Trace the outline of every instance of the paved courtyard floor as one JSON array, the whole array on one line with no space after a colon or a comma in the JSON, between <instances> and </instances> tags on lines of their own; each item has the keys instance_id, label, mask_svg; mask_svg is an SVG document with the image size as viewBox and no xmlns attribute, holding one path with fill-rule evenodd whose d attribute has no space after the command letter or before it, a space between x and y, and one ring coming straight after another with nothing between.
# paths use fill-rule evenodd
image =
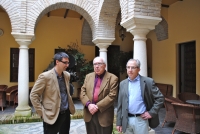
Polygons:
<instances>
[{"instance_id":1,"label":"paved courtyard floor","mask_svg":"<svg viewBox=\"0 0 200 134\"><path fill-rule=\"evenodd\" d=\"M0 124L0 134L43 134L43 123L41 122L34 122L30 123L26 123L10 124ZM72 119L71 121L70 130L70 134L86 134L85 123L83 120L84 119ZM3 120L4 117L9 115L13 115L16 107L11 106L4 108L4 111L0 111L0 121ZM74 100L74 102L76 110L84 109L83 108L83 106L79 100ZM33 106L32 108L32 112L35 112Z\"/></svg>"},{"instance_id":2,"label":"paved courtyard floor","mask_svg":"<svg viewBox=\"0 0 200 134\"><path fill-rule=\"evenodd\" d=\"M28 123L10 124L1 124L0 127L0 134L43 134L43 126L42 122L31 122L33 123ZM160 125L156 128L154 129L156 134L171 134L172 131L174 126L174 123L166 123L164 127L162 129L161 125L164 119L165 113L165 108L161 108L160 113L159 111ZM85 124L83 119L72 119L71 121L70 134L86 134ZM11 106L6 108L5 109L4 111L0 111L0 121L2 116L8 114L13 114L15 110L16 109L12 107L14 106ZM83 107L80 101L78 100L74 100L75 107L78 111L78 109L83 109ZM175 134L186 134L184 133L177 131L176 130ZM115 111L116 113L116 109L115 107ZM34 113L34 108L33 111Z\"/></svg>"},{"instance_id":3,"label":"paved courtyard floor","mask_svg":"<svg viewBox=\"0 0 200 134\"><path fill-rule=\"evenodd\" d=\"M33 123L28 123L12 124L8 124L0 125L0 134L43 134L43 123L41 122L35 122ZM71 121L70 134L86 134L85 124L83 120L84 119L76 119Z\"/></svg>"}]
</instances>

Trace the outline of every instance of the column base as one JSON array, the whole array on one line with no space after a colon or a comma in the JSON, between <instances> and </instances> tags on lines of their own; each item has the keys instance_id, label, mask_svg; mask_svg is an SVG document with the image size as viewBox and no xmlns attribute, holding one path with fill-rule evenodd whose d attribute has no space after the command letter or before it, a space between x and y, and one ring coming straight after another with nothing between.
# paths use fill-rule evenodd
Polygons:
<instances>
[{"instance_id":1,"label":"column base","mask_svg":"<svg viewBox=\"0 0 200 134\"><path fill-rule=\"evenodd\" d=\"M20 107L18 106L15 111L15 115L14 113L15 117L31 117L31 113L32 113L31 107L27 106L24 107Z\"/></svg>"}]
</instances>

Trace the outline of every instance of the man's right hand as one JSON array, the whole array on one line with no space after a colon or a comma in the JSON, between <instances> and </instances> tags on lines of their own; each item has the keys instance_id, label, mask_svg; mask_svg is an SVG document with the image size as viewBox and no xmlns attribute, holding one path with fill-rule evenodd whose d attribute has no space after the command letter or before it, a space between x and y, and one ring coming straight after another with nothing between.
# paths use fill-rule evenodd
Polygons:
<instances>
[{"instance_id":1,"label":"man's right hand","mask_svg":"<svg viewBox=\"0 0 200 134\"><path fill-rule=\"evenodd\" d=\"M98 109L97 105L93 104L89 104L88 107L88 109L92 115L98 111Z\"/></svg>"},{"instance_id":2,"label":"man's right hand","mask_svg":"<svg viewBox=\"0 0 200 134\"><path fill-rule=\"evenodd\" d=\"M119 130L117 131L121 133L122 131L122 126L117 126L116 129Z\"/></svg>"}]
</instances>

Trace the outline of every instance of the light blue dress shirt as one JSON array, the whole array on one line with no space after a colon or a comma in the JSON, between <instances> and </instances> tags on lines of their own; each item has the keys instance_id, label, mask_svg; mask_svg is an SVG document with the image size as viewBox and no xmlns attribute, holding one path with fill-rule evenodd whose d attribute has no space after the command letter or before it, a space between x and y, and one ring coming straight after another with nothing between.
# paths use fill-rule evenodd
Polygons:
<instances>
[{"instance_id":1,"label":"light blue dress shirt","mask_svg":"<svg viewBox=\"0 0 200 134\"><path fill-rule=\"evenodd\" d=\"M146 111L146 107L145 105L141 94L140 79L139 75L133 80L132 80L129 78L128 77L129 83L129 90L128 88L129 94L129 113L132 114L141 114L145 112Z\"/></svg>"}]
</instances>

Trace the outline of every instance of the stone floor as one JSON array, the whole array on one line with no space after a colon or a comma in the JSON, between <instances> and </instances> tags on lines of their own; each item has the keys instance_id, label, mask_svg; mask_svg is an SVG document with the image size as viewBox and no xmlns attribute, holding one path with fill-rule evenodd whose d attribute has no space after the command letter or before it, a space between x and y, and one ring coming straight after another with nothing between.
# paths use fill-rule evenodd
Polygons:
<instances>
[{"instance_id":1,"label":"stone floor","mask_svg":"<svg viewBox=\"0 0 200 134\"><path fill-rule=\"evenodd\" d=\"M165 123L164 127L163 128L161 127L164 120L165 114L165 108L161 108L159 112L160 125L158 126L154 129L156 134L171 134L174 126L176 124L171 122L168 123ZM176 129L175 134L187 134L182 132L181 132L177 130Z\"/></svg>"},{"instance_id":2,"label":"stone floor","mask_svg":"<svg viewBox=\"0 0 200 134\"><path fill-rule=\"evenodd\" d=\"M42 134L43 132L43 127L42 122L34 122L30 123L26 123L10 124L4 124L0 125L0 134ZM160 123L160 125L156 128L154 129L156 134L171 134L171 133L173 129L174 123L166 123L164 127L162 129L161 125L164 119L165 113L165 108L162 108L159 113ZM70 134L86 134L85 124L83 120L84 119L72 119L71 121ZM13 106L12 106L5 108L5 110L4 111L0 111L0 122L4 116L5 118L5 115L9 115L14 113L15 109ZM74 100L74 102L76 109L83 109L83 107L80 101L78 100ZM186 134L178 131L177 132L176 130L175 134ZM116 112L116 107L115 110ZM34 108L33 111L34 113Z\"/></svg>"},{"instance_id":3,"label":"stone floor","mask_svg":"<svg viewBox=\"0 0 200 134\"><path fill-rule=\"evenodd\" d=\"M42 122L36 122L32 123L28 123L12 124L8 124L0 125L0 134L42 134L43 132L43 126ZM71 121L70 134L86 134L85 124L83 120L84 119L76 119Z\"/></svg>"}]
</instances>

